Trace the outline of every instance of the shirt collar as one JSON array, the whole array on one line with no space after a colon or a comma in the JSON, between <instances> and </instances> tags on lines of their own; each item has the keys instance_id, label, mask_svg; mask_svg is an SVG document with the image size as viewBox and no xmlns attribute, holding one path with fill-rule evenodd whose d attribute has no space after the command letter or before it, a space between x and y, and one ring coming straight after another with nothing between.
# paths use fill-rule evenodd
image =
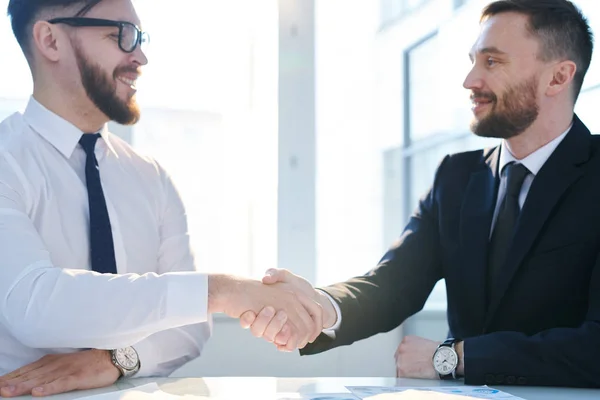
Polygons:
<instances>
[{"instance_id":1,"label":"shirt collar","mask_svg":"<svg viewBox=\"0 0 600 400\"><path fill-rule=\"evenodd\" d=\"M51 144L67 158L70 158L80 139L83 133L80 129L61 117L46 108L31 96L23 114L24 119L31 127L35 131ZM110 135L107 124L104 124L100 132L105 148L114 153L114 149L110 142Z\"/></svg>"},{"instance_id":2,"label":"shirt collar","mask_svg":"<svg viewBox=\"0 0 600 400\"><path fill-rule=\"evenodd\" d=\"M499 170L501 173L506 165L512 162L519 162L525 166L529 170L531 174L536 175L553 152L573 126L571 124L568 129L559 136L521 160L517 160L512 154L508 148L506 140L502 140L499 164Z\"/></svg>"}]
</instances>

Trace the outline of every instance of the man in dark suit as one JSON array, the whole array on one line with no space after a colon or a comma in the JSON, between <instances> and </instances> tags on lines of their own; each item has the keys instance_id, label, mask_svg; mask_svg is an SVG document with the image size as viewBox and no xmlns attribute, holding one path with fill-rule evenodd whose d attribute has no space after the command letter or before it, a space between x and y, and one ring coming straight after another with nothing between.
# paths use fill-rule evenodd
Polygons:
<instances>
[{"instance_id":1,"label":"man in dark suit","mask_svg":"<svg viewBox=\"0 0 600 400\"><path fill-rule=\"evenodd\" d=\"M317 291L305 280L284 270L271 270L264 283L287 282L290 289L306 293L323 305L326 332L300 352L312 355L393 329L421 309L435 284L442 278L446 283L450 339L441 344L417 337L404 338L397 352L398 376L421 378L451 378L463 375L466 384L504 384L600 387L600 143L573 112L592 53L592 36L587 22L574 5L565 0L499 0L488 5L482 12L481 31L470 55L473 66L463 85L472 93L474 119L471 128L476 135L504 139L498 148L448 155L439 164L431 190L424 196L397 243L387 252L375 269L362 276ZM254 334L272 339L281 347L289 335L278 333L281 325L265 315L244 314L242 324L251 327Z\"/></svg>"}]
</instances>

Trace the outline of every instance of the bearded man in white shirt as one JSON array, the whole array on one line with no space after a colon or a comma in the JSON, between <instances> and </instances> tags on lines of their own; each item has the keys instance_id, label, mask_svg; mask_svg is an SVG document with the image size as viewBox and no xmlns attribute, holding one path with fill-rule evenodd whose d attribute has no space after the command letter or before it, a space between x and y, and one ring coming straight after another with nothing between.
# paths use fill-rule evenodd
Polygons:
<instances>
[{"instance_id":1,"label":"bearded man in white shirt","mask_svg":"<svg viewBox=\"0 0 600 400\"><path fill-rule=\"evenodd\" d=\"M0 395L10 397L27 394L39 396L111 385L120 377L165 376L198 355L210 334L210 314L221 311L237 319L245 311L269 310L276 320L264 334L272 340L286 322L298 340L288 348L303 347L318 336L323 326L321 305L306 296L244 278L197 272L188 236L185 209L168 173L154 160L140 155L125 142L108 132L106 125L109 120L122 124L135 124L141 115L135 100L135 82L147 60L141 46L148 40L130 0L10 0L8 10L15 35L31 68L34 90L24 113L16 113L0 123L0 320Z\"/></svg>"}]
</instances>

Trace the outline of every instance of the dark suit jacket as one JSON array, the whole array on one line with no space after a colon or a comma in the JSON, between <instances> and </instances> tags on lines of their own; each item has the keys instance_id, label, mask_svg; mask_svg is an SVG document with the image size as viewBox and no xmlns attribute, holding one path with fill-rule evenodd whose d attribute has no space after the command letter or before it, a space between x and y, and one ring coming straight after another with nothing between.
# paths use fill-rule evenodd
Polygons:
<instances>
[{"instance_id":1,"label":"dark suit jacket","mask_svg":"<svg viewBox=\"0 0 600 400\"><path fill-rule=\"evenodd\" d=\"M391 330L421 309L436 282L445 277L448 300L448 321L452 337L464 340L465 384L513 384L600 387L600 137L591 134L575 115L573 127L535 177L522 210L514 240L502 273L496 284L489 308L485 308L487 256L492 217L497 197L499 148L469 152L446 156L438 167L432 188L421 200L399 240L385 255L377 266L366 275L324 288L339 303L342 313L342 323L335 340L323 335L302 350L300 354L313 354Z\"/></svg>"}]
</instances>

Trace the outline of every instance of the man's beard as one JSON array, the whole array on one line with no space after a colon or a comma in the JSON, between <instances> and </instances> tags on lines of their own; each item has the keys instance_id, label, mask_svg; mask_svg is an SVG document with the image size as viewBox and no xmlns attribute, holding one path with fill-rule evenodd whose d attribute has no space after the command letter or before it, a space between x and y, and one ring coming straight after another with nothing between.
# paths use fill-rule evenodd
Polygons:
<instances>
[{"instance_id":1,"label":"man's beard","mask_svg":"<svg viewBox=\"0 0 600 400\"><path fill-rule=\"evenodd\" d=\"M473 133L482 137L506 139L519 135L527 129L537 119L539 112L536 93L537 80L535 75L521 83L509 87L498 102L496 95L490 92L474 92L471 97L484 99L491 102L492 107L488 114L478 120L474 119L471 123L470 127Z\"/></svg>"},{"instance_id":2,"label":"man's beard","mask_svg":"<svg viewBox=\"0 0 600 400\"><path fill-rule=\"evenodd\" d=\"M140 118L140 110L134 96L127 101L121 100L116 94L117 86L116 77L120 74L126 72L132 72L137 73L136 69L132 67L119 67L115 69L111 80L108 74L102 71L101 67L88 61L79 48L75 46L75 56L79 67L82 84L88 97L96 106L101 111L111 120L123 125L132 125L138 122Z\"/></svg>"}]
</instances>

